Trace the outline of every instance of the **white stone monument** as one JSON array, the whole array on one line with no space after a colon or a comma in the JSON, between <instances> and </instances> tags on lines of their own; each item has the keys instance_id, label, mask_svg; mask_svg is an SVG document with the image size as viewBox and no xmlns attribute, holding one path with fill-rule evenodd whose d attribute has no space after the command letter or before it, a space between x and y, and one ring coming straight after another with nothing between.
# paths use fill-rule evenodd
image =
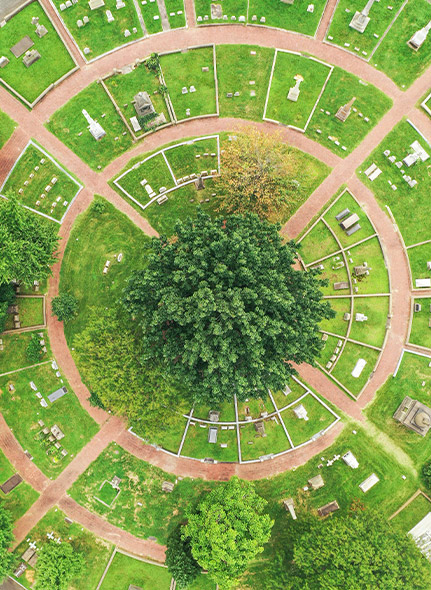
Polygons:
<instances>
[{"instance_id":1,"label":"white stone monument","mask_svg":"<svg viewBox=\"0 0 431 590\"><path fill-rule=\"evenodd\" d=\"M300 74L298 74L293 78L296 82L295 86L291 87L287 96L287 99L293 102L297 102L300 92L299 86L304 79Z\"/></svg>"},{"instance_id":2,"label":"white stone monument","mask_svg":"<svg viewBox=\"0 0 431 590\"><path fill-rule=\"evenodd\" d=\"M413 50L418 51L425 41L427 39L428 33L431 28L431 20L427 25L415 33L407 43Z\"/></svg>"},{"instance_id":3,"label":"white stone monument","mask_svg":"<svg viewBox=\"0 0 431 590\"><path fill-rule=\"evenodd\" d=\"M369 14L370 10L373 5L375 0L368 0L367 4L361 12L357 11L350 22L349 27L352 28L360 33L364 32L368 25L370 20Z\"/></svg>"},{"instance_id":4,"label":"white stone monument","mask_svg":"<svg viewBox=\"0 0 431 590\"><path fill-rule=\"evenodd\" d=\"M84 108L82 112L88 123L88 128L92 136L98 141L106 135L105 131L100 124L93 119L92 118Z\"/></svg>"}]
</instances>

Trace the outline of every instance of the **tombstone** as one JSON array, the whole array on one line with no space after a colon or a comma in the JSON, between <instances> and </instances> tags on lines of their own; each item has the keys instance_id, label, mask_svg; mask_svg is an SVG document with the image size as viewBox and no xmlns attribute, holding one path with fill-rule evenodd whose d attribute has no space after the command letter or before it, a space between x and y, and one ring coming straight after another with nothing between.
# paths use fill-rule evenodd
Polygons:
<instances>
[{"instance_id":1,"label":"tombstone","mask_svg":"<svg viewBox=\"0 0 431 590\"><path fill-rule=\"evenodd\" d=\"M324 487L324 482L323 478L320 474L314 477L313 477L308 480L308 484L312 490L316 490L321 488Z\"/></svg>"},{"instance_id":2,"label":"tombstone","mask_svg":"<svg viewBox=\"0 0 431 590\"><path fill-rule=\"evenodd\" d=\"M407 43L409 47L413 49L414 51L418 51L425 41L427 39L428 33L431 28L431 20L427 25L415 33Z\"/></svg>"},{"instance_id":3,"label":"tombstone","mask_svg":"<svg viewBox=\"0 0 431 590\"><path fill-rule=\"evenodd\" d=\"M294 507L294 503L293 498L290 498L283 500L283 504L285 508L285 509L289 511L293 519L295 520L297 519Z\"/></svg>"},{"instance_id":4,"label":"tombstone","mask_svg":"<svg viewBox=\"0 0 431 590\"><path fill-rule=\"evenodd\" d=\"M106 14L108 24L114 22L115 19L114 18L111 11L110 10L106 10L105 14Z\"/></svg>"},{"instance_id":5,"label":"tombstone","mask_svg":"<svg viewBox=\"0 0 431 590\"><path fill-rule=\"evenodd\" d=\"M304 79L301 75L297 74L294 78L295 82L296 80L295 86L291 87L287 96L287 99L293 102L297 102L300 92L299 86Z\"/></svg>"},{"instance_id":6,"label":"tombstone","mask_svg":"<svg viewBox=\"0 0 431 590\"><path fill-rule=\"evenodd\" d=\"M220 19L223 17L223 13L221 4L217 4L211 3L211 19Z\"/></svg>"},{"instance_id":7,"label":"tombstone","mask_svg":"<svg viewBox=\"0 0 431 590\"><path fill-rule=\"evenodd\" d=\"M368 317L362 313L359 312L355 314L355 321L360 322L364 322L368 320Z\"/></svg>"},{"instance_id":8,"label":"tombstone","mask_svg":"<svg viewBox=\"0 0 431 590\"><path fill-rule=\"evenodd\" d=\"M307 11L309 13L314 13L314 8L315 8L314 4L310 4L309 6L308 4Z\"/></svg>"},{"instance_id":9,"label":"tombstone","mask_svg":"<svg viewBox=\"0 0 431 590\"><path fill-rule=\"evenodd\" d=\"M187 87L182 87L182 91L181 91L183 95L188 93L188 91Z\"/></svg>"},{"instance_id":10,"label":"tombstone","mask_svg":"<svg viewBox=\"0 0 431 590\"><path fill-rule=\"evenodd\" d=\"M303 405L301 404L297 406L292 410L298 419L304 419L304 421L308 421L309 419L308 414L307 416L307 411Z\"/></svg>"},{"instance_id":11,"label":"tombstone","mask_svg":"<svg viewBox=\"0 0 431 590\"><path fill-rule=\"evenodd\" d=\"M88 123L89 123L88 128L92 136L98 141L106 135L105 131L100 124L93 119L91 117L85 109L83 109L82 112Z\"/></svg>"},{"instance_id":12,"label":"tombstone","mask_svg":"<svg viewBox=\"0 0 431 590\"><path fill-rule=\"evenodd\" d=\"M216 427L211 427L209 428L208 437L208 442L212 444L215 444L217 441L218 428Z\"/></svg>"},{"instance_id":13,"label":"tombstone","mask_svg":"<svg viewBox=\"0 0 431 590\"><path fill-rule=\"evenodd\" d=\"M371 475L360 484L359 483L359 487L363 493L365 493L369 491L375 484L379 482L379 480L378 476L374 473L371 474Z\"/></svg>"},{"instance_id":14,"label":"tombstone","mask_svg":"<svg viewBox=\"0 0 431 590\"><path fill-rule=\"evenodd\" d=\"M124 37L127 38L131 35L131 33L127 28L124 32Z\"/></svg>"},{"instance_id":15,"label":"tombstone","mask_svg":"<svg viewBox=\"0 0 431 590\"><path fill-rule=\"evenodd\" d=\"M281 2L285 4L292 5L294 4L294 0L280 0Z\"/></svg>"},{"instance_id":16,"label":"tombstone","mask_svg":"<svg viewBox=\"0 0 431 590\"><path fill-rule=\"evenodd\" d=\"M370 21L370 17L368 15L372 6L373 6L375 0L368 0L367 4L361 12L357 11L350 22L349 27L352 28L360 33L363 33L367 27Z\"/></svg>"},{"instance_id":17,"label":"tombstone","mask_svg":"<svg viewBox=\"0 0 431 590\"><path fill-rule=\"evenodd\" d=\"M89 0L88 4L90 9L93 10L95 10L104 6L105 4L104 0Z\"/></svg>"},{"instance_id":18,"label":"tombstone","mask_svg":"<svg viewBox=\"0 0 431 590\"><path fill-rule=\"evenodd\" d=\"M43 38L48 32L47 28L43 25L39 25L39 23L36 27L36 32L35 30L36 35L40 38Z\"/></svg>"},{"instance_id":19,"label":"tombstone","mask_svg":"<svg viewBox=\"0 0 431 590\"><path fill-rule=\"evenodd\" d=\"M209 67L207 66L203 66L202 68L202 72L209 72Z\"/></svg>"},{"instance_id":20,"label":"tombstone","mask_svg":"<svg viewBox=\"0 0 431 590\"><path fill-rule=\"evenodd\" d=\"M1 56L0 59L0 69L1 69L5 67L9 64L9 59L7 57L3 56Z\"/></svg>"},{"instance_id":21,"label":"tombstone","mask_svg":"<svg viewBox=\"0 0 431 590\"><path fill-rule=\"evenodd\" d=\"M190 85L189 92L192 93L196 92L196 88L192 85L191 87Z\"/></svg>"},{"instance_id":22,"label":"tombstone","mask_svg":"<svg viewBox=\"0 0 431 590\"><path fill-rule=\"evenodd\" d=\"M33 49L26 52L23 58L23 64L28 68L41 58L40 54L37 50Z\"/></svg>"},{"instance_id":23,"label":"tombstone","mask_svg":"<svg viewBox=\"0 0 431 590\"><path fill-rule=\"evenodd\" d=\"M337 112L335 116L338 119L342 122L345 122L351 113L351 109L357 97L353 97L348 103L340 107Z\"/></svg>"},{"instance_id":24,"label":"tombstone","mask_svg":"<svg viewBox=\"0 0 431 590\"><path fill-rule=\"evenodd\" d=\"M411 430L423 436L426 435L431 426L431 409L418 401L406 396L394 414L393 418Z\"/></svg>"},{"instance_id":25,"label":"tombstone","mask_svg":"<svg viewBox=\"0 0 431 590\"><path fill-rule=\"evenodd\" d=\"M339 509L339 505L338 504L335 500L331 502L319 508L318 507L318 512L319 516L323 517Z\"/></svg>"},{"instance_id":26,"label":"tombstone","mask_svg":"<svg viewBox=\"0 0 431 590\"><path fill-rule=\"evenodd\" d=\"M259 436L266 437L264 422L262 421L258 421L254 423L255 430Z\"/></svg>"},{"instance_id":27,"label":"tombstone","mask_svg":"<svg viewBox=\"0 0 431 590\"><path fill-rule=\"evenodd\" d=\"M138 117L144 117L148 115L153 114L156 112L153 105L150 97L148 92L140 92L134 96L133 104Z\"/></svg>"},{"instance_id":28,"label":"tombstone","mask_svg":"<svg viewBox=\"0 0 431 590\"><path fill-rule=\"evenodd\" d=\"M351 451L346 452L342 457L343 460L346 464L347 465L353 469L357 469L359 466L359 464L357 460Z\"/></svg>"},{"instance_id":29,"label":"tombstone","mask_svg":"<svg viewBox=\"0 0 431 590\"><path fill-rule=\"evenodd\" d=\"M169 493L171 493L174 489L175 484L173 482L165 481L162 484L162 491Z\"/></svg>"},{"instance_id":30,"label":"tombstone","mask_svg":"<svg viewBox=\"0 0 431 590\"><path fill-rule=\"evenodd\" d=\"M51 432L53 436L54 436L56 440L60 440L64 438L65 435L64 434L59 427L55 424L51 427Z\"/></svg>"}]
</instances>

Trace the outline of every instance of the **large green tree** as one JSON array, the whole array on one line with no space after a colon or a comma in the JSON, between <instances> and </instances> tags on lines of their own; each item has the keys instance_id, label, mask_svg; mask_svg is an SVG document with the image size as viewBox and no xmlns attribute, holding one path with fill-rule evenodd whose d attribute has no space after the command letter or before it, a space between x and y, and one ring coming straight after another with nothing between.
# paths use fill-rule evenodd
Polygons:
<instances>
[{"instance_id":1,"label":"large green tree","mask_svg":"<svg viewBox=\"0 0 431 590\"><path fill-rule=\"evenodd\" d=\"M322 301L321 284L314 271L304 272L294 269L297 245L293 242L283 243L276 226L253 215L236 215L213 220L202 212L198 212L197 219L176 224L176 237L171 241L164 237L153 239L147 269L133 273L124 296L125 307L141 326L141 340L143 358L160 360L169 372L187 384L197 400L212 403L232 398L234 392L239 399L265 396L268 388L281 389L293 372L292 363L313 362L321 349L321 340L318 330L318 322L333 315L329 304Z\"/></svg>"},{"instance_id":2,"label":"large green tree","mask_svg":"<svg viewBox=\"0 0 431 590\"><path fill-rule=\"evenodd\" d=\"M188 512L188 521L183 530L185 539L189 539L193 556L196 560L218 584L221 590L225 590L231 587L235 580L245 569L248 563L259 553L263 551L263 545L268 541L273 523L268 514L264 513L266 501L256 494L253 484L234 477L226 484L218 486L203 499L195 510Z\"/></svg>"},{"instance_id":3,"label":"large green tree","mask_svg":"<svg viewBox=\"0 0 431 590\"><path fill-rule=\"evenodd\" d=\"M71 580L82 573L85 561L83 554L75 551L71 544L63 541L60 545L54 542L50 542L43 545L38 558L37 567L36 590L68 590Z\"/></svg>"},{"instance_id":4,"label":"large green tree","mask_svg":"<svg viewBox=\"0 0 431 590\"><path fill-rule=\"evenodd\" d=\"M412 540L405 534L394 530L390 523L379 513L373 510L351 510L348 515L334 518L324 521L312 519L307 529L295 543L294 552L293 567L290 578L292 590L338 590L343 589L366 590L429 590L431 586L431 565L419 551Z\"/></svg>"},{"instance_id":5,"label":"large green tree","mask_svg":"<svg viewBox=\"0 0 431 590\"><path fill-rule=\"evenodd\" d=\"M0 284L0 333L4 331L7 318L7 311L9 306L12 305L15 300L15 292L13 288L11 283Z\"/></svg>"},{"instance_id":6,"label":"large green tree","mask_svg":"<svg viewBox=\"0 0 431 590\"><path fill-rule=\"evenodd\" d=\"M8 200L0 199L0 285L15 280L30 286L36 280L42 280L51 274L50 268L55 261L55 254L58 244L58 238L56 233L57 225L29 211L20 205L14 195L8 194Z\"/></svg>"},{"instance_id":7,"label":"large green tree","mask_svg":"<svg viewBox=\"0 0 431 590\"><path fill-rule=\"evenodd\" d=\"M180 525L172 531L167 540L167 546L165 563L176 582L176 587L181 590L186 588L194 581L201 571L201 568L192 555L190 543L189 539L182 539L182 526Z\"/></svg>"},{"instance_id":8,"label":"large green tree","mask_svg":"<svg viewBox=\"0 0 431 590\"><path fill-rule=\"evenodd\" d=\"M10 572L14 558L13 554L8 551L12 545L14 539L13 534L13 521L10 512L0 502L0 583Z\"/></svg>"}]
</instances>

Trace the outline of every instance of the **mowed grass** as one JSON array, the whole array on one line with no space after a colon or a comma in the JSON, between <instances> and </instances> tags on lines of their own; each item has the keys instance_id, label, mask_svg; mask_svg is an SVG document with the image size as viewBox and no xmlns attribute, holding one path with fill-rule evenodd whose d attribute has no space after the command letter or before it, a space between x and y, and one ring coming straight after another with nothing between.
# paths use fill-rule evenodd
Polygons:
<instances>
[{"instance_id":1,"label":"mowed grass","mask_svg":"<svg viewBox=\"0 0 431 590\"><path fill-rule=\"evenodd\" d=\"M0 110L0 150L11 136L13 132L17 125L7 114Z\"/></svg>"},{"instance_id":2,"label":"mowed grass","mask_svg":"<svg viewBox=\"0 0 431 590\"><path fill-rule=\"evenodd\" d=\"M431 202L429 198L431 183L429 161L423 162L419 160L409 168L403 165L400 169L384 155L384 151L389 150L390 156L394 155L397 161L401 161L411 152L410 145L415 141L419 141L420 145L431 155L431 148L427 143L407 121L403 120L393 129L357 170L358 176L365 185L373 191L381 207L385 211L385 207L389 206L407 246L430 239L429 224L425 221L431 214ZM373 162L383 171L374 181L370 181L363 173ZM413 179L417 180L417 185L412 189L403 178L403 174L408 175ZM393 191L389 185L389 179L398 189Z\"/></svg>"},{"instance_id":3,"label":"mowed grass","mask_svg":"<svg viewBox=\"0 0 431 590\"><path fill-rule=\"evenodd\" d=\"M330 227L341 244L343 248L347 248L360 241L375 234L375 231L365 212L350 192L347 189L334 203L326 213L323 218ZM350 214L357 214L359 218L360 229L350 236L340 227L340 223L335 217L346 209L350 210Z\"/></svg>"},{"instance_id":4,"label":"mowed grass","mask_svg":"<svg viewBox=\"0 0 431 590\"><path fill-rule=\"evenodd\" d=\"M153 34L161 32L163 30L158 3L156 2L147 1L145 4L140 3L140 7L141 13L143 17L146 29L148 34Z\"/></svg>"},{"instance_id":5,"label":"mowed grass","mask_svg":"<svg viewBox=\"0 0 431 590\"><path fill-rule=\"evenodd\" d=\"M117 552L101 585L100 590L128 590L131 585L145 589L169 590L172 577L167 568L144 562L121 553Z\"/></svg>"},{"instance_id":6,"label":"mowed grass","mask_svg":"<svg viewBox=\"0 0 431 590\"><path fill-rule=\"evenodd\" d=\"M249 0L248 22L253 24L263 24L266 26L295 31L310 36L314 36L326 4L326 0L317 0L314 4L314 12L307 12L308 3L300 2L295 2L289 5L275 1L270 2L267 0ZM265 17L265 22L261 23L260 18ZM257 16L257 20L253 20L253 16Z\"/></svg>"},{"instance_id":7,"label":"mowed grass","mask_svg":"<svg viewBox=\"0 0 431 590\"><path fill-rule=\"evenodd\" d=\"M23 481L8 494L4 494L0 489L0 501L10 513L14 522L20 518L30 507L37 499L39 495L29 484ZM8 479L16 473L15 470L1 450L0 451L0 485L4 484Z\"/></svg>"},{"instance_id":8,"label":"mowed grass","mask_svg":"<svg viewBox=\"0 0 431 590\"><path fill-rule=\"evenodd\" d=\"M167 54L160 57L160 62L164 78L175 113L178 121L192 117L196 117L211 114L215 115L217 111L215 82L214 77L214 68L213 47L209 46ZM196 92L190 92L190 86L195 86ZM201 71L203 67L209 67L209 72ZM187 88L187 94L182 94L182 88ZM186 115L186 109L190 109L190 115Z\"/></svg>"},{"instance_id":9,"label":"mowed grass","mask_svg":"<svg viewBox=\"0 0 431 590\"><path fill-rule=\"evenodd\" d=\"M406 534L428 514L431 510L431 503L423 494L419 495L399 513L391 520L392 526L398 530Z\"/></svg>"},{"instance_id":10,"label":"mowed grass","mask_svg":"<svg viewBox=\"0 0 431 590\"><path fill-rule=\"evenodd\" d=\"M80 185L72 178L68 174L59 164L52 160L34 144L29 144L18 161L2 190L2 194L6 195L10 192L17 196L22 204L60 221L71 202L80 189ZM21 188L22 194L18 193Z\"/></svg>"},{"instance_id":11,"label":"mowed grass","mask_svg":"<svg viewBox=\"0 0 431 590\"><path fill-rule=\"evenodd\" d=\"M24 450L28 450L34 458L34 463L47 475L55 477L70 463L73 458L98 431L98 426L94 421L82 408L78 399L63 376L59 379L50 364L44 364L0 378L0 410L12 431ZM38 424L38 420L43 420L46 427L50 428L56 423L66 436L61 441L61 447L68 451L68 456L60 457L60 451L55 450L52 445L46 446L43 441L38 438L41 428ZM64 396L53 403L48 401L47 396L63 386L69 390ZM30 386L31 380L36 385L37 389L47 401L48 407L44 408L40 404L35 392ZM15 391L9 392L9 384L14 385ZM53 454L47 454L48 450Z\"/></svg>"},{"instance_id":12,"label":"mowed grass","mask_svg":"<svg viewBox=\"0 0 431 590\"><path fill-rule=\"evenodd\" d=\"M393 415L406 395L431 407L431 367L428 367L431 359L405 352L398 372L396 377L389 377L385 384L379 389L372 404L367 407L366 412L368 419L384 432L400 447L409 455L415 466L419 471L425 461L429 459L431 451L431 440L429 436L423 437L393 419Z\"/></svg>"},{"instance_id":13,"label":"mowed grass","mask_svg":"<svg viewBox=\"0 0 431 590\"><path fill-rule=\"evenodd\" d=\"M35 363L29 361L26 355L27 348L33 335L43 334L43 339L48 352L42 355L40 363L50 359L52 355L48 339L48 335L46 330L41 331L33 332L23 332L16 334L6 334L0 335L0 337L3 341L4 350L0 352L0 374L19 369L33 364Z\"/></svg>"},{"instance_id":14,"label":"mowed grass","mask_svg":"<svg viewBox=\"0 0 431 590\"><path fill-rule=\"evenodd\" d=\"M265 438L255 430L255 423L241 424L240 429L241 453L243 461L254 460L269 454L276 454L288 450L291 446L278 417L267 419L263 420L265 431Z\"/></svg>"},{"instance_id":15,"label":"mowed grass","mask_svg":"<svg viewBox=\"0 0 431 590\"><path fill-rule=\"evenodd\" d=\"M351 307L351 298L334 298L327 300L336 314L334 318L323 320L319 325L319 329L325 332L328 332L342 336L346 336L348 325L348 321L344 320L344 313L350 313Z\"/></svg>"},{"instance_id":16,"label":"mowed grass","mask_svg":"<svg viewBox=\"0 0 431 590\"><path fill-rule=\"evenodd\" d=\"M421 310L413 313L411 329L409 339L410 343L431 349L431 298L414 298L414 304L418 304L421 306Z\"/></svg>"},{"instance_id":17,"label":"mowed grass","mask_svg":"<svg viewBox=\"0 0 431 590\"><path fill-rule=\"evenodd\" d=\"M352 327L349 336L352 339L377 347L382 347L386 331L386 322L390 313L389 304L389 297L369 297L365 298L354 298L353 320ZM356 313L361 313L368 317L367 321L362 322L354 320Z\"/></svg>"},{"instance_id":18,"label":"mowed grass","mask_svg":"<svg viewBox=\"0 0 431 590\"><path fill-rule=\"evenodd\" d=\"M218 170L218 136L209 136L211 137L196 138L179 145L174 145L170 148L165 149L164 154L177 180L193 173L205 176L212 170Z\"/></svg>"},{"instance_id":19,"label":"mowed grass","mask_svg":"<svg viewBox=\"0 0 431 590\"><path fill-rule=\"evenodd\" d=\"M431 46L428 39L418 51L414 51L406 44L418 30L427 25L430 19L429 4L426 0L409 0L373 57L372 62L377 65L378 69L383 70L400 87L404 89L409 87L415 79L422 75L431 62Z\"/></svg>"},{"instance_id":20,"label":"mowed grass","mask_svg":"<svg viewBox=\"0 0 431 590\"><path fill-rule=\"evenodd\" d=\"M43 325L45 322L43 311L43 297L17 297L15 303L18 307L18 311L21 325L21 328L24 328ZM6 322L6 330L14 329L14 314L8 314Z\"/></svg>"},{"instance_id":21,"label":"mowed grass","mask_svg":"<svg viewBox=\"0 0 431 590\"><path fill-rule=\"evenodd\" d=\"M181 452L181 456L194 457L199 459L210 458L217 460L219 462L238 462L238 450L236 428L229 430L226 426L224 430L219 424L210 425L208 424L199 424L191 420ZM218 430L216 443L209 443L208 440L210 426L215 426ZM220 445L228 445L224 448Z\"/></svg>"},{"instance_id":22,"label":"mowed grass","mask_svg":"<svg viewBox=\"0 0 431 590\"><path fill-rule=\"evenodd\" d=\"M136 269L145 267L146 247L150 240L127 217L104 199L97 198L104 206L103 213L97 213L91 206L76 219L63 259L60 281L60 292L71 292L78 300L78 314L76 318L65 325L65 332L69 345L73 347L73 340L76 335L82 332L87 324L91 307L116 307L130 275ZM111 260L111 267L107 275L103 275L103 270L106 260ZM122 252L123 258L120 263L116 262L114 255Z\"/></svg>"},{"instance_id":23,"label":"mowed grass","mask_svg":"<svg viewBox=\"0 0 431 590\"><path fill-rule=\"evenodd\" d=\"M416 279L431 278L431 270L428 270L427 266L427 262L431 262L431 242L425 244L411 248L407 249L407 252L412 276L413 284L414 284Z\"/></svg>"},{"instance_id":24,"label":"mowed grass","mask_svg":"<svg viewBox=\"0 0 431 590\"><path fill-rule=\"evenodd\" d=\"M280 123L302 129L304 128L330 72L329 67L306 56L281 51L277 51L276 61L271 84L268 103L266 111L266 118ZM303 80L299 85L300 93L297 103L286 99L290 89L296 84L295 75L303 76Z\"/></svg>"},{"instance_id":25,"label":"mowed grass","mask_svg":"<svg viewBox=\"0 0 431 590\"><path fill-rule=\"evenodd\" d=\"M93 83L74 97L52 116L47 124L47 128L94 170L102 168L132 146L132 140L115 108L103 88L98 83ZM88 124L82 112L85 108L90 116L99 122L107 134L97 142L87 128Z\"/></svg>"},{"instance_id":26,"label":"mowed grass","mask_svg":"<svg viewBox=\"0 0 431 590\"><path fill-rule=\"evenodd\" d=\"M195 0L195 9L196 17L201 16L203 20L196 23L199 24L212 24L210 23L220 24L220 22L235 22L230 18L235 15L237 23L239 17L242 16L247 17L247 0L223 0L222 6L223 14L227 16L229 20L215 19L211 20L211 0ZM209 17L208 19L204 20L205 15Z\"/></svg>"},{"instance_id":27,"label":"mowed grass","mask_svg":"<svg viewBox=\"0 0 431 590\"><path fill-rule=\"evenodd\" d=\"M172 29L185 27L186 25L185 11L184 4L183 0L164 0L168 16L169 24Z\"/></svg>"},{"instance_id":28,"label":"mowed grass","mask_svg":"<svg viewBox=\"0 0 431 590\"><path fill-rule=\"evenodd\" d=\"M300 246L299 253L305 264L310 264L315 261L330 255L340 250L340 247L337 243L332 233L322 221L319 221L300 241Z\"/></svg>"},{"instance_id":29,"label":"mowed grass","mask_svg":"<svg viewBox=\"0 0 431 590\"><path fill-rule=\"evenodd\" d=\"M258 121L262 120L274 54L274 49L267 48L251 45L220 45L216 47L220 117L235 117L243 119ZM233 94L238 91L240 96L227 97L228 92ZM255 51L255 55L250 53ZM255 93L254 97L250 93Z\"/></svg>"},{"instance_id":30,"label":"mowed grass","mask_svg":"<svg viewBox=\"0 0 431 590\"><path fill-rule=\"evenodd\" d=\"M308 395L299 402L281 413L284 423L288 431L294 446L300 445L311 439L313 435L315 435L324 429L328 428L336 419L332 413L328 411L318 399L309 393ZM293 410L301 405L306 409L308 417L307 421L297 418Z\"/></svg>"},{"instance_id":31,"label":"mowed grass","mask_svg":"<svg viewBox=\"0 0 431 590\"><path fill-rule=\"evenodd\" d=\"M354 247L349 250L350 254L348 260L352 279L356 278L357 283L354 283L354 291L357 287L357 294L389 293L389 277L380 243L378 237L374 237ZM362 265L366 262L369 269L369 275L356 276L354 272L354 266Z\"/></svg>"},{"instance_id":32,"label":"mowed grass","mask_svg":"<svg viewBox=\"0 0 431 590\"><path fill-rule=\"evenodd\" d=\"M65 521L66 515L57 508L51 508L28 534L23 542L18 545L14 552L18 559L29 547L28 539L35 542L39 551L48 541L47 535L53 533L55 538L60 538L63 543L70 543L75 551L84 555L84 567L80 576L72 579L69 586L70 590L94 590L108 562L113 550L112 544L96 536L76 522L69 524ZM34 579L37 572L37 563L35 569L29 566L25 572L19 579L19 583L29 590L34 586Z\"/></svg>"},{"instance_id":33,"label":"mowed grass","mask_svg":"<svg viewBox=\"0 0 431 590\"><path fill-rule=\"evenodd\" d=\"M343 70L335 67L306 131L307 136L328 148L341 157L345 157L356 148L392 105L392 100L374 86ZM350 115L344 123L335 117L339 108L347 103L354 97L356 98Z\"/></svg>"},{"instance_id":34,"label":"mowed grass","mask_svg":"<svg viewBox=\"0 0 431 590\"><path fill-rule=\"evenodd\" d=\"M0 29L0 55L5 56L10 60L9 64L1 70L1 78L29 102L34 102L42 93L46 89L75 67L73 60L45 13L37 0L21 10ZM28 68L22 62L23 56L16 58L9 49L28 35L34 43L32 48L39 52L42 57ZM39 18L39 24L46 27L48 33L40 39L35 32L36 27L30 23L33 17Z\"/></svg>"},{"instance_id":35,"label":"mowed grass","mask_svg":"<svg viewBox=\"0 0 431 590\"><path fill-rule=\"evenodd\" d=\"M82 52L87 48L91 50L88 54L84 54L86 59L90 60L120 46L143 37L142 29L133 2L126 2L124 8L116 10L116 0L105 0L105 6L96 10L89 10L88 3L78 2L64 11L60 11L61 0L54 0L54 4ZM80 28L76 25L78 20L82 20L85 16L89 16L89 22ZM114 22L108 23L106 10L110 10L114 18ZM127 28L132 34L127 38L123 35ZM132 28L138 29L135 33Z\"/></svg>"},{"instance_id":36,"label":"mowed grass","mask_svg":"<svg viewBox=\"0 0 431 590\"><path fill-rule=\"evenodd\" d=\"M345 386L353 395L357 396L366 384L371 374L374 370L379 355L379 351L349 342L347 342L339 360L333 369L331 375ZM359 359L364 359L366 364L358 378L353 377L351 374L356 364Z\"/></svg>"}]
</instances>

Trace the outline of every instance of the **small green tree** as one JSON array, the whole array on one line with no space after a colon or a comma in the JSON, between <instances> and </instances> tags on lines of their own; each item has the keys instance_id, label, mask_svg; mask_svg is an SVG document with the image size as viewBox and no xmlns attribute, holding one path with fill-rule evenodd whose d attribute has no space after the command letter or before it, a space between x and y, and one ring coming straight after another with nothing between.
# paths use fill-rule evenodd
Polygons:
<instances>
[{"instance_id":1,"label":"small green tree","mask_svg":"<svg viewBox=\"0 0 431 590\"><path fill-rule=\"evenodd\" d=\"M49 542L44 545L40 552L37 565L36 590L68 590L71 580L82 573L85 561L83 555L75 551L71 544L64 542L60 544L53 542Z\"/></svg>"},{"instance_id":2,"label":"small green tree","mask_svg":"<svg viewBox=\"0 0 431 590\"><path fill-rule=\"evenodd\" d=\"M40 340L37 334L32 334L28 345L26 350L26 354L27 360L31 363L35 364L39 362L44 354L42 348L40 344Z\"/></svg>"},{"instance_id":3,"label":"small green tree","mask_svg":"<svg viewBox=\"0 0 431 590\"><path fill-rule=\"evenodd\" d=\"M269 539L273 522L264 511L267 501L256 494L253 484L234 477L226 484L218 486L204 498L195 511L188 512L188 523L184 527L184 539L189 539L193 556L196 560L209 574L219 586L221 590L226 590L230 588L238 576L243 573L248 563L259 553L263 551L263 546Z\"/></svg>"},{"instance_id":4,"label":"small green tree","mask_svg":"<svg viewBox=\"0 0 431 590\"><path fill-rule=\"evenodd\" d=\"M158 75L160 74L161 70L160 65L159 54L154 52L151 55L145 62L145 64L149 71L151 71Z\"/></svg>"},{"instance_id":5,"label":"small green tree","mask_svg":"<svg viewBox=\"0 0 431 590\"><path fill-rule=\"evenodd\" d=\"M57 316L58 320L66 323L76 317L78 310L78 302L75 296L69 293L63 293L53 299L51 304L52 308L53 315Z\"/></svg>"},{"instance_id":6,"label":"small green tree","mask_svg":"<svg viewBox=\"0 0 431 590\"><path fill-rule=\"evenodd\" d=\"M8 307L14 303L15 299L15 291L10 283L0 284L0 333L4 331L6 323L7 317L7 313Z\"/></svg>"},{"instance_id":7,"label":"small green tree","mask_svg":"<svg viewBox=\"0 0 431 590\"><path fill-rule=\"evenodd\" d=\"M165 563L176 582L176 587L181 590L187 588L195 579L199 575L201 568L192 555L189 539L182 540L182 526L178 525L169 536L167 542L166 558Z\"/></svg>"},{"instance_id":8,"label":"small green tree","mask_svg":"<svg viewBox=\"0 0 431 590\"><path fill-rule=\"evenodd\" d=\"M14 539L13 532L13 521L10 513L1 502L0 505L0 584L10 572L14 559L13 554L9 552Z\"/></svg>"}]
</instances>

